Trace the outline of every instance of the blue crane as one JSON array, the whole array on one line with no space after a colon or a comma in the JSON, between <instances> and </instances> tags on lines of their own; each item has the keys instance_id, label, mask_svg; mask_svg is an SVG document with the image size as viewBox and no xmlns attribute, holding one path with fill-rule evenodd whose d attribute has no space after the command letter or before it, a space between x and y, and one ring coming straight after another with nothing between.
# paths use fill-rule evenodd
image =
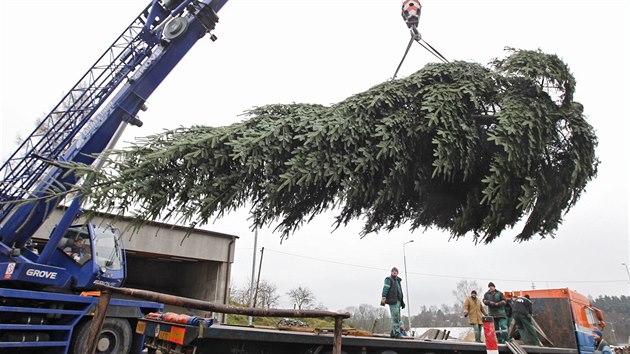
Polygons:
<instances>
[{"instance_id":1,"label":"blue crane","mask_svg":"<svg viewBox=\"0 0 630 354\"><path fill-rule=\"evenodd\" d=\"M125 259L119 234L116 229L88 224L73 224L81 212L81 195L76 195L72 201L49 197L51 193L70 192L80 181L75 174L62 167L59 163L99 164L97 155L114 145L127 124L142 126L137 114L146 109L145 102L163 80L197 42L208 33L213 41L217 38L211 34L218 20L217 13L228 0L153 0L128 26L4 163L0 168L0 275L0 299L6 303L17 298L33 298L33 305L5 306L0 301L0 311L19 314L30 311L36 313L36 302L89 303L82 297L72 298L74 292L93 289L95 282L102 282L112 286L121 286L125 276ZM31 329L27 324L0 324L0 347L44 346L45 339L16 341ZM34 248L31 241L34 234L54 209L64 202L69 204L41 252ZM59 334L62 330L53 329L47 340L64 353L69 349L70 335L64 339ZM139 307L135 302L125 302L119 306ZM65 331L71 334L74 327L66 325ZM81 315L76 314L75 324L81 322ZM61 307L59 316L69 314ZM60 301L59 296L71 296ZM52 294L48 289L56 289Z\"/></svg>"}]
</instances>

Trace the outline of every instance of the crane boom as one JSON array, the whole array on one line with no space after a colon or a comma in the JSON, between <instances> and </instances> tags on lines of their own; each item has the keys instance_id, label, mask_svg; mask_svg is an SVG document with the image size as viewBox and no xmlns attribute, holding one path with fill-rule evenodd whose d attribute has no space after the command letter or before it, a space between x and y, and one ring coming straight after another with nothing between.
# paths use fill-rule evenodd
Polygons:
<instances>
[{"instance_id":1,"label":"crane boom","mask_svg":"<svg viewBox=\"0 0 630 354\"><path fill-rule=\"evenodd\" d=\"M75 176L55 166L54 162L76 162L91 164L95 159L94 155L103 151L119 127L125 123L141 124L136 115L154 90L195 43L200 38L212 30L218 19L216 14L228 0L200 2L191 0L174 2L164 5L157 0L153 0L114 42L0 168L0 202L14 202L29 198L41 198L48 194L50 189L67 190L77 182ZM0 240L4 245L23 246L60 200L42 201L26 204L0 203Z\"/></svg>"}]
</instances>

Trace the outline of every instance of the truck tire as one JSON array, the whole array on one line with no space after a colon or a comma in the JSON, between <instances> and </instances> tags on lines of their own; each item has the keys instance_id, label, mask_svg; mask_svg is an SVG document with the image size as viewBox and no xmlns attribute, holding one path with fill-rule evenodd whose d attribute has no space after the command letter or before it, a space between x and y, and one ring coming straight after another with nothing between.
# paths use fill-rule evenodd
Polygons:
<instances>
[{"instance_id":1,"label":"truck tire","mask_svg":"<svg viewBox=\"0 0 630 354\"><path fill-rule=\"evenodd\" d=\"M96 353L101 354L128 354L131 348L132 336L132 330L128 320L117 318L106 318L103 323L97 346ZM83 354L83 347L88 339L90 327L92 323L91 319L80 324L73 333L69 353L74 354Z\"/></svg>"}]
</instances>

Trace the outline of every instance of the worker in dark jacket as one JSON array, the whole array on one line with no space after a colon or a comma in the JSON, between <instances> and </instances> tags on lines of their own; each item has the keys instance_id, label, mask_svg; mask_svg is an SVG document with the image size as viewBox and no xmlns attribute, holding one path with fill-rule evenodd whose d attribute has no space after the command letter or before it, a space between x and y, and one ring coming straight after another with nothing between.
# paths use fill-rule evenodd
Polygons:
<instances>
[{"instance_id":1,"label":"worker in dark jacket","mask_svg":"<svg viewBox=\"0 0 630 354\"><path fill-rule=\"evenodd\" d=\"M507 327L507 316L505 307L507 303L504 294L497 290L494 283L490 282L488 285L489 290L484 295L483 302L488 308L488 314L493 317L496 334L498 343L506 343L509 339Z\"/></svg>"},{"instance_id":2,"label":"worker in dark jacket","mask_svg":"<svg viewBox=\"0 0 630 354\"><path fill-rule=\"evenodd\" d=\"M510 327L513 320L513 309L512 311L513 303L513 296L511 296L506 298L506 307L505 307L507 319L508 337L509 338L511 333L510 332Z\"/></svg>"},{"instance_id":3,"label":"worker in dark jacket","mask_svg":"<svg viewBox=\"0 0 630 354\"><path fill-rule=\"evenodd\" d=\"M520 296L513 299L512 306L512 311L514 322L518 330L522 342L527 345L536 345L540 346L541 344L539 340L535 329L532 322L532 313L533 309L532 302L528 294L522 297Z\"/></svg>"},{"instance_id":4,"label":"worker in dark jacket","mask_svg":"<svg viewBox=\"0 0 630 354\"><path fill-rule=\"evenodd\" d=\"M401 283L402 279L398 277L398 268L392 268L390 277L385 278L384 285L382 290L381 307L388 303L391 317L392 327L390 334L391 338L401 338L400 327L400 310L405 308L405 304L403 300L403 293Z\"/></svg>"}]
</instances>

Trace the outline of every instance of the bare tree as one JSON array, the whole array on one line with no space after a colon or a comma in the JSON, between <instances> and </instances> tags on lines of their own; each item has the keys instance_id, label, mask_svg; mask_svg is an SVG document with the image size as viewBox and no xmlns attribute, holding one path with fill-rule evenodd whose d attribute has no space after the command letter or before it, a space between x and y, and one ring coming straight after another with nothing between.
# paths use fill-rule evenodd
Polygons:
<instances>
[{"instance_id":1,"label":"bare tree","mask_svg":"<svg viewBox=\"0 0 630 354\"><path fill-rule=\"evenodd\" d=\"M293 302L297 307L298 309L302 309L302 307L307 308L311 305L314 304L316 299L312 291L307 287L298 286L298 287L290 290L287 294Z\"/></svg>"},{"instance_id":2,"label":"bare tree","mask_svg":"<svg viewBox=\"0 0 630 354\"><path fill-rule=\"evenodd\" d=\"M248 305L249 301L250 286L246 285L242 287L237 285L234 285L230 291L230 300L238 304L243 305Z\"/></svg>"},{"instance_id":3,"label":"bare tree","mask_svg":"<svg viewBox=\"0 0 630 354\"><path fill-rule=\"evenodd\" d=\"M272 308L277 306L280 297L277 293L277 286L274 284L266 280L261 280L259 285L257 295L255 289L253 290L257 297L256 300L256 307ZM238 286L233 287L230 294L230 299L237 303L245 306L249 305L251 282L249 282L242 287Z\"/></svg>"},{"instance_id":4,"label":"bare tree","mask_svg":"<svg viewBox=\"0 0 630 354\"><path fill-rule=\"evenodd\" d=\"M274 284L263 279L259 285L256 304L257 304L257 307L272 308L277 307L280 296L277 293L277 286Z\"/></svg>"},{"instance_id":5,"label":"bare tree","mask_svg":"<svg viewBox=\"0 0 630 354\"><path fill-rule=\"evenodd\" d=\"M479 296L482 296L483 294L481 286L476 281L462 280L456 284L456 288L452 292L456 299L456 304L459 304L460 308L462 306L466 299L470 294L472 290L476 290Z\"/></svg>"}]
</instances>

